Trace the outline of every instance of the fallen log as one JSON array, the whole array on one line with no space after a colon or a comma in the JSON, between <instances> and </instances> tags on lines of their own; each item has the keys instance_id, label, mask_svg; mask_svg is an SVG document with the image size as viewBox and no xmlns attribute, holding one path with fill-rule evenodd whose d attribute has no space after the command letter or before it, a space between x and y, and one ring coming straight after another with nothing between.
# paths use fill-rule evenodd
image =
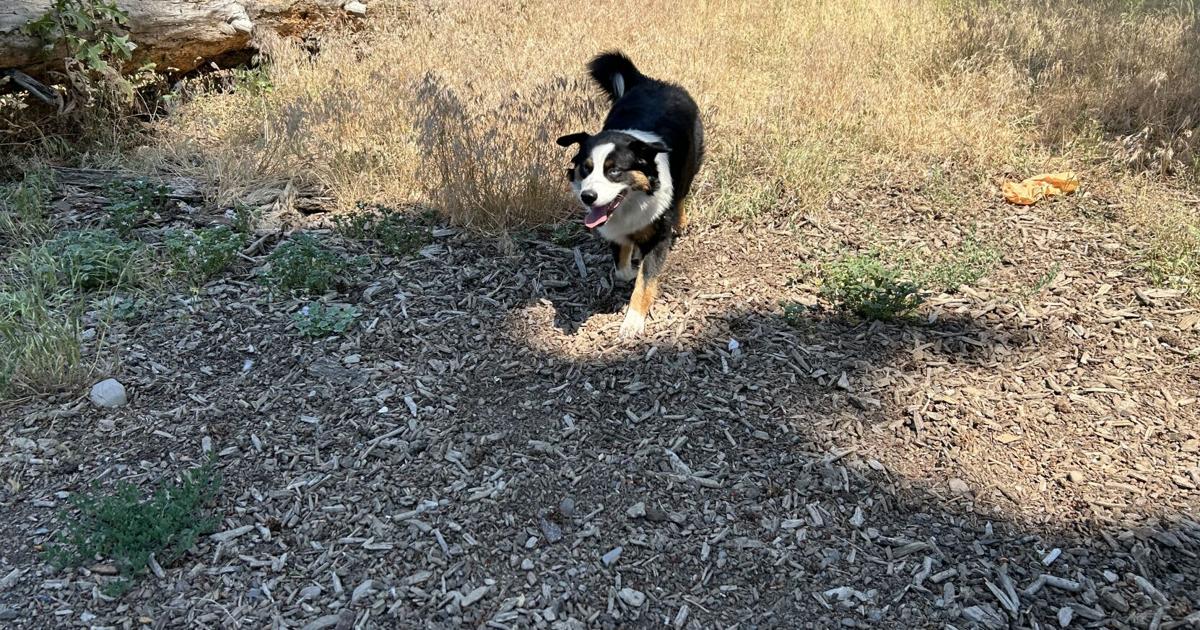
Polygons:
<instances>
[{"instance_id":1,"label":"fallen log","mask_svg":"<svg viewBox=\"0 0 1200 630\"><path fill-rule=\"evenodd\" d=\"M339 14L362 15L367 10L362 0L117 0L117 6L128 13L127 30L131 41L136 45L129 68L135 68L146 62L153 62L158 70L185 72L196 68L206 61L228 53L252 48L252 39L256 29L269 29L283 36L296 35L317 22ZM45 15L53 0L5 0L0 7L0 69L17 70L37 79L44 78L47 71L61 68L61 60L66 53L65 46L47 51L42 41L23 32L23 27Z\"/></svg>"}]
</instances>

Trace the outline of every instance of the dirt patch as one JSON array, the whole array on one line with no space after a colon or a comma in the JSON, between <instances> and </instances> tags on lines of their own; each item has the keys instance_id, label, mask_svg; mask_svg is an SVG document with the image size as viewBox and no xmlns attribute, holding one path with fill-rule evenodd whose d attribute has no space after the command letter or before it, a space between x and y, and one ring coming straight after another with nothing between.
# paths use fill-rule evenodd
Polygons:
<instances>
[{"instance_id":1,"label":"dirt patch","mask_svg":"<svg viewBox=\"0 0 1200 630\"><path fill-rule=\"evenodd\" d=\"M528 234L507 247L447 230L415 259L379 263L347 300L361 310L361 326L348 336L308 341L289 330L294 303L272 299L253 283L232 280L172 299L117 334L129 406L102 412L78 401L29 400L11 411L1 458L3 514L0 613L14 627L89 625L137 627L678 627L1025 627L1067 622L1082 626L1179 628L1198 621L1200 443L1198 331L1183 324L1197 312L1173 293L1154 293L1127 267L1120 238L1044 209L992 208L991 230L1005 242L1005 263L978 287L932 299L916 324L850 322L822 308L812 287L792 281L798 261L882 233L899 242L958 238L947 220L907 212L895 198L834 209L846 221L814 220L795 227L731 225L694 228L678 244L644 340L623 343L616 336L628 287L613 282L607 247L582 239L563 247ZM208 445L226 481L218 507L224 532L252 526L236 538L203 540L189 557L112 601L96 590L108 577L87 571L55 572L38 560L65 497L92 482L149 481L196 464ZM784 321L781 300L813 305L802 318ZM1023 296L1053 264L1059 269L1044 286Z\"/></svg>"}]
</instances>

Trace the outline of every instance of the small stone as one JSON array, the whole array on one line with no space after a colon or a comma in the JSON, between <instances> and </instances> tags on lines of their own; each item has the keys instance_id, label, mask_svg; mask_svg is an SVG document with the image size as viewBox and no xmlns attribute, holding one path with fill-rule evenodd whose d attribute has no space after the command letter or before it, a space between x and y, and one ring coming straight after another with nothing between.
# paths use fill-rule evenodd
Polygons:
<instances>
[{"instance_id":1,"label":"small stone","mask_svg":"<svg viewBox=\"0 0 1200 630\"><path fill-rule=\"evenodd\" d=\"M527 558L522 561L520 566L522 570L527 571L532 571L535 565L532 560Z\"/></svg>"},{"instance_id":2,"label":"small stone","mask_svg":"<svg viewBox=\"0 0 1200 630\"><path fill-rule=\"evenodd\" d=\"M644 603L646 598L645 594L640 591L627 587L621 589L618 593L619 598L625 603L632 607L639 607Z\"/></svg>"},{"instance_id":3,"label":"small stone","mask_svg":"<svg viewBox=\"0 0 1200 630\"><path fill-rule=\"evenodd\" d=\"M969 620L990 629L999 630L1008 626L1007 619L999 614L991 605L978 605L965 608L962 611L962 615Z\"/></svg>"},{"instance_id":4,"label":"small stone","mask_svg":"<svg viewBox=\"0 0 1200 630\"><path fill-rule=\"evenodd\" d=\"M355 588L352 594L351 604L356 603L363 598L376 592L373 579L368 579Z\"/></svg>"},{"instance_id":5,"label":"small stone","mask_svg":"<svg viewBox=\"0 0 1200 630\"><path fill-rule=\"evenodd\" d=\"M323 590L319 585L311 585L300 590L299 595L301 600L315 600L322 594Z\"/></svg>"},{"instance_id":6,"label":"small stone","mask_svg":"<svg viewBox=\"0 0 1200 630\"><path fill-rule=\"evenodd\" d=\"M202 451L203 453L207 454L211 453L213 449L213 445L212 440L210 436L204 436L201 441Z\"/></svg>"},{"instance_id":7,"label":"small stone","mask_svg":"<svg viewBox=\"0 0 1200 630\"><path fill-rule=\"evenodd\" d=\"M865 517L861 508L862 507L856 507L854 513L850 519L850 524L857 529L862 527L865 523Z\"/></svg>"},{"instance_id":8,"label":"small stone","mask_svg":"<svg viewBox=\"0 0 1200 630\"><path fill-rule=\"evenodd\" d=\"M949 489L956 494L963 495L970 493L970 488L966 482L957 478L949 479L948 485Z\"/></svg>"},{"instance_id":9,"label":"small stone","mask_svg":"<svg viewBox=\"0 0 1200 630\"><path fill-rule=\"evenodd\" d=\"M29 438L19 437L15 437L10 440L10 445L18 451L31 452L35 451L37 448L37 442Z\"/></svg>"},{"instance_id":10,"label":"small stone","mask_svg":"<svg viewBox=\"0 0 1200 630\"><path fill-rule=\"evenodd\" d=\"M1116 583L1120 578L1118 574L1110 570L1103 571L1103 576L1108 582L1112 583Z\"/></svg>"},{"instance_id":11,"label":"small stone","mask_svg":"<svg viewBox=\"0 0 1200 630\"><path fill-rule=\"evenodd\" d=\"M605 566L611 566L617 562L621 555L624 547L617 546L602 556L602 561Z\"/></svg>"},{"instance_id":12,"label":"small stone","mask_svg":"<svg viewBox=\"0 0 1200 630\"><path fill-rule=\"evenodd\" d=\"M1110 608L1119 612L1124 613L1129 610L1129 604L1121 594L1116 589L1110 588L1103 588L1100 593L1100 600L1106 608Z\"/></svg>"},{"instance_id":13,"label":"small stone","mask_svg":"<svg viewBox=\"0 0 1200 630\"><path fill-rule=\"evenodd\" d=\"M1074 616L1074 612L1072 608L1068 606L1059 608L1057 616L1060 626L1065 628L1070 624Z\"/></svg>"},{"instance_id":14,"label":"small stone","mask_svg":"<svg viewBox=\"0 0 1200 630\"><path fill-rule=\"evenodd\" d=\"M349 13L361 16L365 15L367 10L366 5L356 0L353 0L343 5L343 9Z\"/></svg>"},{"instance_id":15,"label":"small stone","mask_svg":"<svg viewBox=\"0 0 1200 630\"><path fill-rule=\"evenodd\" d=\"M552 544L557 542L563 538L563 534L561 528L555 523L543 517L539 517L539 524L547 541Z\"/></svg>"},{"instance_id":16,"label":"small stone","mask_svg":"<svg viewBox=\"0 0 1200 630\"><path fill-rule=\"evenodd\" d=\"M575 501L570 497L566 497L560 502L559 510L562 515L567 518L572 518L575 513Z\"/></svg>"},{"instance_id":17,"label":"small stone","mask_svg":"<svg viewBox=\"0 0 1200 630\"><path fill-rule=\"evenodd\" d=\"M1068 472L1066 476L1067 480L1073 483L1079 483L1083 482L1084 478L1082 471L1073 470Z\"/></svg>"},{"instance_id":18,"label":"small stone","mask_svg":"<svg viewBox=\"0 0 1200 630\"><path fill-rule=\"evenodd\" d=\"M462 598L460 605L465 608L473 604L481 599L490 591L491 587L484 585L486 586L481 586L473 590Z\"/></svg>"},{"instance_id":19,"label":"small stone","mask_svg":"<svg viewBox=\"0 0 1200 630\"><path fill-rule=\"evenodd\" d=\"M126 391L123 385L115 379L110 378L95 384L91 389L89 396L92 403L98 407L107 408L113 408L122 406L127 403L127 398Z\"/></svg>"},{"instance_id":20,"label":"small stone","mask_svg":"<svg viewBox=\"0 0 1200 630\"><path fill-rule=\"evenodd\" d=\"M629 518L633 519L645 517L647 513L644 502L639 502L627 509L626 514Z\"/></svg>"},{"instance_id":21,"label":"small stone","mask_svg":"<svg viewBox=\"0 0 1200 630\"><path fill-rule=\"evenodd\" d=\"M352 355L345 356L342 360L343 363L347 365L352 365L357 364L361 362L361 355L357 354L350 354Z\"/></svg>"}]
</instances>

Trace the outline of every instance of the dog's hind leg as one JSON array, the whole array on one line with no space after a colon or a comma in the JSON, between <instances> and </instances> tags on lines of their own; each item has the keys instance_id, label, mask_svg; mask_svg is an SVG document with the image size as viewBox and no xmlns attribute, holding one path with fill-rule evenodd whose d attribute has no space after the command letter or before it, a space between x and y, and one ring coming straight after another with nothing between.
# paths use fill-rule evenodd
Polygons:
<instances>
[{"instance_id":1,"label":"dog's hind leg","mask_svg":"<svg viewBox=\"0 0 1200 630\"><path fill-rule=\"evenodd\" d=\"M659 276L665 264L667 255L671 246L671 236L665 236L653 245L649 251L645 251L640 265L631 299L620 331L621 337L632 337L641 335L644 331L646 319L651 307L659 292Z\"/></svg>"}]
</instances>

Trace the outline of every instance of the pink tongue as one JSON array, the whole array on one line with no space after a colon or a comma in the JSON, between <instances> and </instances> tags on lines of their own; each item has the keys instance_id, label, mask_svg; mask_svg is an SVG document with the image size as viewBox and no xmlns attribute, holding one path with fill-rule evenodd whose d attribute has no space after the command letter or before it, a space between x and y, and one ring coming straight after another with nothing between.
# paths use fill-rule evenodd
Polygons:
<instances>
[{"instance_id":1,"label":"pink tongue","mask_svg":"<svg viewBox=\"0 0 1200 630\"><path fill-rule=\"evenodd\" d=\"M605 222L608 218L605 206L591 208L584 220L585 225L590 229L594 228Z\"/></svg>"}]
</instances>

